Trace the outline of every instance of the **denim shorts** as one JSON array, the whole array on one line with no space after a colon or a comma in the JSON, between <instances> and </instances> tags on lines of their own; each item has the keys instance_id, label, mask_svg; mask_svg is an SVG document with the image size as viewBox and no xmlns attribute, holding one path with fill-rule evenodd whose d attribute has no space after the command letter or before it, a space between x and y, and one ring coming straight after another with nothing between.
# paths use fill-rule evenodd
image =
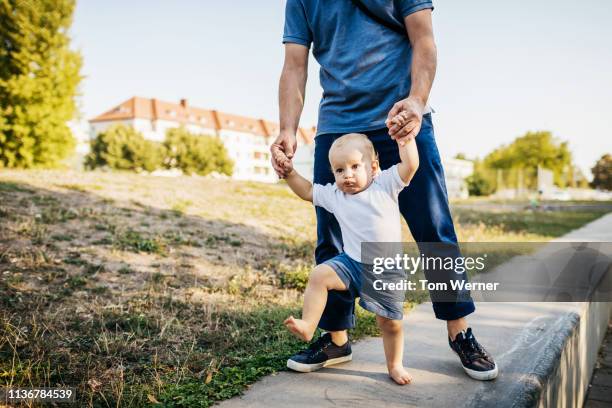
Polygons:
<instances>
[{"instance_id":1,"label":"denim shorts","mask_svg":"<svg viewBox=\"0 0 612 408\"><path fill-rule=\"evenodd\" d=\"M377 299L376 296L370 296L363 292L364 274L368 267L368 265L356 261L343 252L330 259L322 263L330 266L337 274L346 287L348 292L353 300L359 296L359 305L366 310L385 318L395 320L403 320L403 302L399 301L391 301L382 299Z\"/></svg>"}]
</instances>

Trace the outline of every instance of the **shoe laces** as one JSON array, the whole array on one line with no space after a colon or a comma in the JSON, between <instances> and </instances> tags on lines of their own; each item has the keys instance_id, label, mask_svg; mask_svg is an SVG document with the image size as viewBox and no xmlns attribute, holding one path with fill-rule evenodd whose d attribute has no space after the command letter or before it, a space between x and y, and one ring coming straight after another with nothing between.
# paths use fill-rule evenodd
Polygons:
<instances>
[{"instance_id":1,"label":"shoe laces","mask_svg":"<svg viewBox=\"0 0 612 408\"><path fill-rule=\"evenodd\" d=\"M481 358L482 358L488 361L488 356L486 352L473 336L468 337L460 340L462 344L461 350L468 360L472 362Z\"/></svg>"},{"instance_id":2,"label":"shoe laces","mask_svg":"<svg viewBox=\"0 0 612 408\"><path fill-rule=\"evenodd\" d=\"M322 350L328 346L331 341L331 340L327 338L329 336L321 335L316 341L312 343L304 350L299 354L302 354L315 355L321 352L322 352Z\"/></svg>"}]
</instances>

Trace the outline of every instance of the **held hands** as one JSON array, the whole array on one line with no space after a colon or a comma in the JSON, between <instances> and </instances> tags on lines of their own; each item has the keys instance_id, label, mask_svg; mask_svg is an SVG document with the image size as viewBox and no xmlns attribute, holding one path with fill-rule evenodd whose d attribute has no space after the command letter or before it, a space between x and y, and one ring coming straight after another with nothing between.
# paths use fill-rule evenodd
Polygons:
<instances>
[{"instance_id":1,"label":"held hands","mask_svg":"<svg viewBox=\"0 0 612 408\"><path fill-rule=\"evenodd\" d=\"M424 104L415 98L409 97L394 104L388 115L386 122L391 138L397 141L400 146L404 146L409 141L414 139L418 134L421 127Z\"/></svg>"},{"instance_id":2,"label":"held hands","mask_svg":"<svg viewBox=\"0 0 612 408\"><path fill-rule=\"evenodd\" d=\"M292 172L293 168L292 159L297 147L297 142L294 134L286 133L281 133L276 139L270 147L271 157L271 163L275 171L279 178L285 178Z\"/></svg>"}]
</instances>

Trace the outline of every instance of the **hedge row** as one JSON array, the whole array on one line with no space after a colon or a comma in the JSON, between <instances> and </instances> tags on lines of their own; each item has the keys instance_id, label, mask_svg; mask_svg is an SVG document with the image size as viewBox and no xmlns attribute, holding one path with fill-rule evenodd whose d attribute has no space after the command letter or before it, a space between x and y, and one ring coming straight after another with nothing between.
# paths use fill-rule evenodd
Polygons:
<instances>
[{"instance_id":1,"label":"hedge row","mask_svg":"<svg viewBox=\"0 0 612 408\"><path fill-rule=\"evenodd\" d=\"M167 131L165 141L161 143L145 139L142 134L131 127L120 125L115 125L100 133L91 143L90 153L85 157L85 166L89 169L104 167L121 170L142 171L152 171L158 169L167 169L178 168L186 174L197 174L204 175L214 172L231 175L233 170L233 163L229 157L224 145L218 137L192 134L183 128L175 128Z\"/></svg>"}]
</instances>

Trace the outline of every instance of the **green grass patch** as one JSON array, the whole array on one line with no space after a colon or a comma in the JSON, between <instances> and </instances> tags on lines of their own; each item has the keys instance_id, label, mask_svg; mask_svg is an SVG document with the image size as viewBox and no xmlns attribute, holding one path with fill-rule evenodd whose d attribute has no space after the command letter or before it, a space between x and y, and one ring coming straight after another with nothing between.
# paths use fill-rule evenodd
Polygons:
<instances>
[{"instance_id":1,"label":"green grass patch","mask_svg":"<svg viewBox=\"0 0 612 408\"><path fill-rule=\"evenodd\" d=\"M73 235L69 234L55 234L51 236L51 238L57 241L71 241L75 239L75 238Z\"/></svg>"},{"instance_id":2,"label":"green grass patch","mask_svg":"<svg viewBox=\"0 0 612 408\"><path fill-rule=\"evenodd\" d=\"M87 279L81 276L73 276L69 278L65 281L65 286L70 289L77 289L83 287L87 284Z\"/></svg>"},{"instance_id":3,"label":"green grass patch","mask_svg":"<svg viewBox=\"0 0 612 408\"><path fill-rule=\"evenodd\" d=\"M129 266L125 265L118 269L118 273L124 275L126 275L134 273L134 272Z\"/></svg>"},{"instance_id":4,"label":"green grass patch","mask_svg":"<svg viewBox=\"0 0 612 408\"><path fill-rule=\"evenodd\" d=\"M162 255L166 253L166 244L162 238L157 236L152 238L143 236L140 232L131 229L121 232L123 233L116 234L113 240L113 245L119 249L137 252L155 253Z\"/></svg>"},{"instance_id":5,"label":"green grass patch","mask_svg":"<svg viewBox=\"0 0 612 408\"><path fill-rule=\"evenodd\" d=\"M43 208L40 214L39 221L45 224L53 224L60 223L75 219L80 215L76 210L69 208L65 208L58 205L52 205Z\"/></svg>"},{"instance_id":6,"label":"green grass patch","mask_svg":"<svg viewBox=\"0 0 612 408\"><path fill-rule=\"evenodd\" d=\"M238 238L228 235L209 235L204 242L204 246L211 248L217 248L221 244L226 244L235 247L239 247L243 245L242 241Z\"/></svg>"},{"instance_id":7,"label":"green grass patch","mask_svg":"<svg viewBox=\"0 0 612 408\"><path fill-rule=\"evenodd\" d=\"M302 291L306 288L306 283L307 285L309 275L314 265L298 264L297 266L290 268L284 265L280 265L280 282L282 287L296 289Z\"/></svg>"},{"instance_id":8,"label":"green grass patch","mask_svg":"<svg viewBox=\"0 0 612 408\"><path fill-rule=\"evenodd\" d=\"M35 192L31 189L20 184L13 182L4 181L0 181L0 193L14 193L16 192L28 193L30 194Z\"/></svg>"},{"instance_id":9,"label":"green grass patch","mask_svg":"<svg viewBox=\"0 0 612 408\"><path fill-rule=\"evenodd\" d=\"M454 214L459 223L470 223L475 224L482 223L487 226L496 227L501 227L503 231L518 233L527 233L539 235L543 237L554 238L559 237L571 231L604 215L608 211L557 211L553 212L537 211L495 212L487 212L472 210L457 209Z\"/></svg>"}]
</instances>

